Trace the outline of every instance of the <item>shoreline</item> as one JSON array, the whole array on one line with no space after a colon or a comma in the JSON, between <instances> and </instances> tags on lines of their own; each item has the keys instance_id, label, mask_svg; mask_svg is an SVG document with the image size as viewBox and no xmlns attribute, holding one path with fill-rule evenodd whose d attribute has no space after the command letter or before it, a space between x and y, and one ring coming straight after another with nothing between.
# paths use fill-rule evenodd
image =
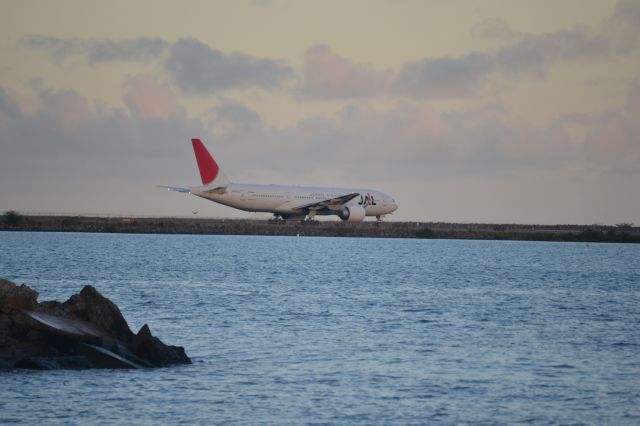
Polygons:
<instances>
[{"instance_id":1,"label":"shoreline","mask_svg":"<svg viewBox=\"0 0 640 426\"><path fill-rule=\"evenodd\" d=\"M0 217L0 231L63 232L129 233L142 234L183 234L228 235L301 236L395 238L440 239L514 240L535 241L640 243L640 227L597 225L541 225L519 224L485 224L430 222L361 222L357 223L332 221L310 222L271 220L242 219L190 218L158 217L130 217L126 216L112 217L59 215L27 215L9 212Z\"/></svg>"}]
</instances>

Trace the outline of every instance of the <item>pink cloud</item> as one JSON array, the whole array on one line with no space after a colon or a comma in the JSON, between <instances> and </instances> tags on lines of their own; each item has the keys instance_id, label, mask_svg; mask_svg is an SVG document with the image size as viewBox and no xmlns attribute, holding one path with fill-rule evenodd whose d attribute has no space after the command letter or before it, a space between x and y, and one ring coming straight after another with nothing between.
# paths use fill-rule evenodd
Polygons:
<instances>
[{"instance_id":1,"label":"pink cloud","mask_svg":"<svg viewBox=\"0 0 640 426\"><path fill-rule=\"evenodd\" d=\"M39 105L38 99L35 94L22 92L14 89L10 88L4 88L5 91L11 98L15 103L23 116L30 116L36 113Z\"/></svg>"},{"instance_id":2,"label":"pink cloud","mask_svg":"<svg viewBox=\"0 0 640 426\"><path fill-rule=\"evenodd\" d=\"M123 101L133 115L141 119L154 118L159 118L164 119L185 114L184 108L180 106L173 91L166 85L161 84L153 77L141 75L137 75L127 79L124 84L124 90Z\"/></svg>"},{"instance_id":3,"label":"pink cloud","mask_svg":"<svg viewBox=\"0 0 640 426\"><path fill-rule=\"evenodd\" d=\"M362 64L355 64L351 61L335 53L328 46L320 45L310 48L305 54L305 60L303 74L302 92L306 96L314 98L343 98L367 96L384 93L387 89L391 76L391 72L376 70Z\"/></svg>"}]
</instances>

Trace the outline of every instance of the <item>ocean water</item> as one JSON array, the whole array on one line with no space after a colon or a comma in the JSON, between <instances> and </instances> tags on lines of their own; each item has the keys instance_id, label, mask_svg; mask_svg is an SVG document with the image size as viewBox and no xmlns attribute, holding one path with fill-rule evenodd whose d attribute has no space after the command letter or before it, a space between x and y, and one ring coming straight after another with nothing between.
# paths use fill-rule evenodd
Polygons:
<instances>
[{"instance_id":1,"label":"ocean water","mask_svg":"<svg viewBox=\"0 0 640 426\"><path fill-rule=\"evenodd\" d=\"M640 424L640 245L437 240L35 233L0 233L0 277L30 285L40 293L40 300L65 300L89 282L119 306L134 332L145 323L166 343L184 346L194 365L152 370L0 371L0 424L419 424Z\"/></svg>"}]
</instances>

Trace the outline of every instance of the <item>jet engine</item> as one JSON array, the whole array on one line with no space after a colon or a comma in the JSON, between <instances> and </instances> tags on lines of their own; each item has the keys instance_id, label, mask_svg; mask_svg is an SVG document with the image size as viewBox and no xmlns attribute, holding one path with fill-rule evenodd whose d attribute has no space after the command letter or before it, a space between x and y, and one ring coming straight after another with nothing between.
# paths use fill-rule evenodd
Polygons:
<instances>
[{"instance_id":1,"label":"jet engine","mask_svg":"<svg viewBox=\"0 0 640 426\"><path fill-rule=\"evenodd\" d=\"M346 205L338 212L338 216L344 221L359 222L363 221L366 215L365 208L359 205Z\"/></svg>"}]
</instances>

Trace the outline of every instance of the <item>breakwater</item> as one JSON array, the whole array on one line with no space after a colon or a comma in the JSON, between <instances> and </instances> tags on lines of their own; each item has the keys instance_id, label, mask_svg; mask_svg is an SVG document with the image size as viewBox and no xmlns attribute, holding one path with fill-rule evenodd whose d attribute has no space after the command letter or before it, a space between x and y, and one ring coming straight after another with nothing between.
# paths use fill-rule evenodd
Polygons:
<instances>
[{"instance_id":1,"label":"breakwater","mask_svg":"<svg viewBox=\"0 0 640 426\"><path fill-rule=\"evenodd\" d=\"M599 225L536 225L514 224L485 224L430 222L363 222L357 223L330 221L319 221L303 222L297 221L197 218L147 217L112 217L53 215L25 215L12 212L7 212L0 219L0 231L92 232L109 233L207 234L232 235L311 236L394 238L486 239L509 240L607 242L623 242L640 243L640 227L635 227L628 224L613 226Z\"/></svg>"}]
</instances>

